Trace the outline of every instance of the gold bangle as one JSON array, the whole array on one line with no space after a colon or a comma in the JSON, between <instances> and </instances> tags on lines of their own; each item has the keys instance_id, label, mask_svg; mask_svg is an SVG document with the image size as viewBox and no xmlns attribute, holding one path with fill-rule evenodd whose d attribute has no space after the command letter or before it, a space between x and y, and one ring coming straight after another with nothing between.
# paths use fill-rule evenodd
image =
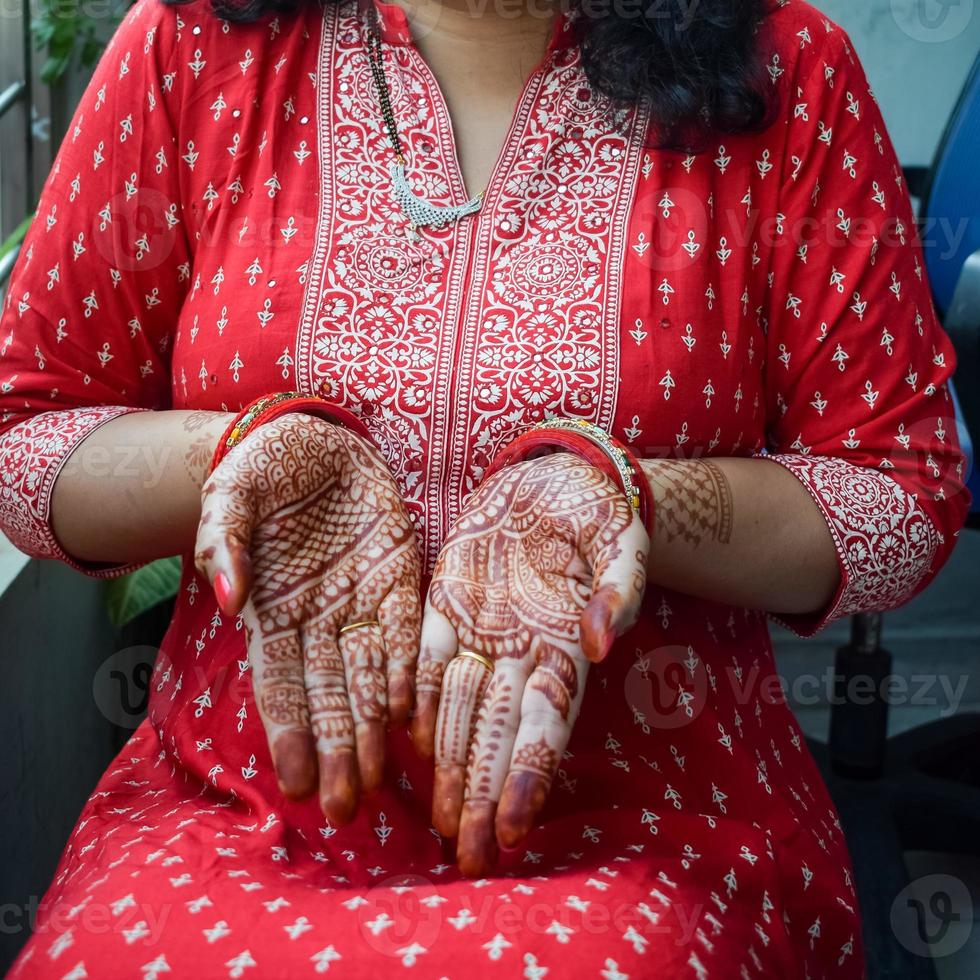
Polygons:
<instances>
[{"instance_id":1,"label":"gold bangle","mask_svg":"<svg viewBox=\"0 0 980 980\"><path fill-rule=\"evenodd\" d=\"M625 494L631 507L635 513L640 514L641 495L637 484L638 475L623 450L604 429L584 419L572 419L552 416L530 427L535 430L555 429L576 432L604 451L620 476Z\"/></svg>"},{"instance_id":2,"label":"gold bangle","mask_svg":"<svg viewBox=\"0 0 980 980\"><path fill-rule=\"evenodd\" d=\"M484 667L493 675L495 669L493 662L484 656L474 651L468 650L459 650L456 655L456 658L463 658L472 659Z\"/></svg>"},{"instance_id":3,"label":"gold bangle","mask_svg":"<svg viewBox=\"0 0 980 980\"><path fill-rule=\"evenodd\" d=\"M299 391L286 391L258 399L250 406L238 421L226 441L226 448L231 449L241 442L250 430L257 417L267 409L287 400L305 397Z\"/></svg>"},{"instance_id":4,"label":"gold bangle","mask_svg":"<svg viewBox=\"0 0 980 980\"><path fill-rule=\"evenodd\" d=\"M358 621L344 626L339 629L338 635L342 635L346 633L360 628L369 627L379 627L380 623L376 620L367 620L363 621Z\"/></svg>"}]
</instances>

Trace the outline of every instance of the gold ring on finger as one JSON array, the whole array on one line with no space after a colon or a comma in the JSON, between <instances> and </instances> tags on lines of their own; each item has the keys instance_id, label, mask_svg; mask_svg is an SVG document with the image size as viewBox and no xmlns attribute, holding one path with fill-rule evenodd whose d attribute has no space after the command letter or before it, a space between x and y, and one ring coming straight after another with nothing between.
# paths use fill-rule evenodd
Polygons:
<instances>
[{"instance_id":1,"label":"gold ring on finger","mask_svg":"<svg viewBox=\"0 0 980 980\"><path fill-rule=\"evenodd\" d=\"M464 649L457 651L456 658L466 658L474 660L488 670L492 675L495 669L492 661L481 654L474 651Z\"/></svg>"},{"instance_id":2,"label":"gold ring on finger","mask_svg":"<svg viewBox=\"0 0 980 980\"><path fill-rule=\"evenodd\" d=\"M360 628L371 627L379 627L380 623L376 620L365 620L363 621L358 621L344 626L339 629L339 635L341 635Z\"/></svg>"}]
</instances>

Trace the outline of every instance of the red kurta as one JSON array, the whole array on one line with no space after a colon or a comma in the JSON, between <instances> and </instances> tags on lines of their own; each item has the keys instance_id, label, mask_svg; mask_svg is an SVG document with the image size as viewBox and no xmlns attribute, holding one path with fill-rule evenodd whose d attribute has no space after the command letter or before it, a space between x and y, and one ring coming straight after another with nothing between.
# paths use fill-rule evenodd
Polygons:
<instances>
[{"instance_id":1,"label":"red kurta","mask_svg":"<svg viewBox=\"0 0 980 980\"><path fill-rule=\"evenodd\" d=\"M235 27L214 18L202 0L176 7L140 0L119 29L79 107L12 279L0 328L0 520L7 535L29 553L68 560L49 528L50 491L61 464L88 432L125 411L169 407L234 410L270 388L320 391L364 416L416 519L426 569L489 461L518 428L551 412L594 420L645 456L748 456L764 450L801 480L821 508L838 545L843 584L827 613L790 624L807 634L836 616L898 604L923 587L948 554L967 504L947 382L954 358L932 308L906 190L877 106L846 33L802 0L781 4L761 34L781 112L766 133L720 138L706 154L644 150L642 110L610 110L589 88L563 21L521 96L479 214L413 241L391 195L387 144L354 4ZM859 924L845 844L828 796L778 687L765 615L650 587L641 623L591 675L584 705L541 824L490 880L465 881L429 821L431 774L402 732L390 738L387 784L343 830L325 823L315 802L287 805L279 794L251 689L242 623L222 617L207 586L187 564L175 617L154 672L149 716L99 784L75 829L13 977L291 977L409 970L426 977L848 978L862 974ZM396 6L382 6L386 61L410 175L437 204L466 200L445 103Z\"/></svg>"}]
</instances>

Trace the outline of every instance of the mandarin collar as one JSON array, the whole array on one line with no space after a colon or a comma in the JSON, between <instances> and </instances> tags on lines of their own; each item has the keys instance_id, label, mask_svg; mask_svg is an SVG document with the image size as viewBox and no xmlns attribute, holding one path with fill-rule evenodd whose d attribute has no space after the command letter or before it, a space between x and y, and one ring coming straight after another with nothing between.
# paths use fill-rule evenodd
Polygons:
<instances>
[{"instance_id":1,"label":"mandarin collar","mask_svg":"<svg viewBox=\"0 0 980 980\"><path fill-rule=\"evenodd\" d=\"M379 0L366 0L366 2L373 2L378 16L382 39L388 44L409 46L414 43L407 14L398 4ZM560 9L555 18L546 54L573 44L574 33L572 29L572 19L566 9Z\"/></svg>"}]
</instances>

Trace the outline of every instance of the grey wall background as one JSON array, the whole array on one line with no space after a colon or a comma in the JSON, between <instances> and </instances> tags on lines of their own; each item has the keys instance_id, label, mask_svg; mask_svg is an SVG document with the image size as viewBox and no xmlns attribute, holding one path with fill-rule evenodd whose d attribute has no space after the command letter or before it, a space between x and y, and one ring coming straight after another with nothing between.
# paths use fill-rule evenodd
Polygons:
<instances>
[{"instance_id":1,"label":"grey wall background","mask_svg":"<svg viewBox=\"0 0 980 980\"><path fill-rule=\"evenodd\" d=\"M949 115L980 48L980 0L810 0L815 5L849 33L866 70L903 165L930 164Z\"/></svg>"}]
</instances>

